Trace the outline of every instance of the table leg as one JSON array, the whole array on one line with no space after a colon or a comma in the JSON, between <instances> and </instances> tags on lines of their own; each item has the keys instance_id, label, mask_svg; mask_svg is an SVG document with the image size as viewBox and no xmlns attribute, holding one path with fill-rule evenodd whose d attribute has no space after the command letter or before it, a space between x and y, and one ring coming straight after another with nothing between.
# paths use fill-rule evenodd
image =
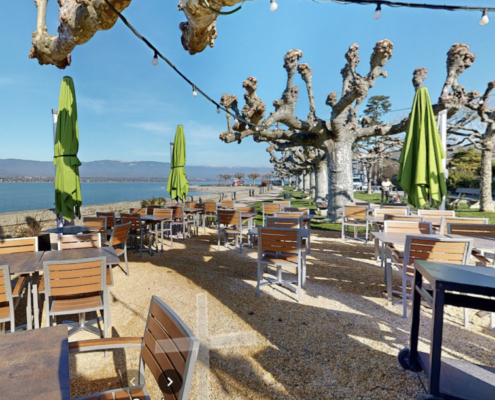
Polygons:
<instances>
[{"instance_id":1,"label":"table leg","mask_svg":"<svg viewBox=\"0 0 495 400\"><path fill-rule=\"evenodd\" d=\"M161 221L160 225L161 227L161 251L163 254L164 240L163 234L164 226L164 221Z\"/></svg>"},{"instance_id":2,"label":"table leg","mask_svg":"<svg viewBox=\"0 0 495 400\"><path fill-rule=\"evenodd\" d=\"M410 355L409 361L411 366L415 366L418 365L418 341L419 337L420 317L421 295L417 289L416 291L416 287L421 288L422 286L422 275L416 270L414 279L412 287L413 292L412 295L413 299L412 308L412 318L410 338Z\"/></svg>"},{"instance_id":3,"label":"table leg","mask_svg":"<svg viewBox=\"0 0 495 400\"><path fill-rule=\"evenodd\" d=\"M29 280L28 278L27 295L26 315L27 321L27 329L30 330L32 329L32 317L33 313L32 306L32 276L30 276ZM11 331L15 331L15 327L11 327Z\"/></svg>"},{"instance_id":4,"label":"table leg","mask_svg":"<svg viewBox=\"0 0 495 400\"><path fill-rule=\"evenodd\" d=\"M33 303L34 317L34 326L35 330L40 328L39 307L39 290L38 292L39 284L39 274L40 273L36 272L33 274L32 281L33 281L32 288Z\"/></svg>"},{"instance_id":5,"label":"table leg","mask_svg":"<svg viewBox=\"0 0 495 400\"><path fill-rule=\"evenodd\" d=\"M429 394L437 396L440 394L440 379L441 357L441 352L443 328L443 319L444 309L445 293L442 285L438 285L434 290L433 302L431 344L430 355L429 387Z\"/></svg>"}]
</instances>

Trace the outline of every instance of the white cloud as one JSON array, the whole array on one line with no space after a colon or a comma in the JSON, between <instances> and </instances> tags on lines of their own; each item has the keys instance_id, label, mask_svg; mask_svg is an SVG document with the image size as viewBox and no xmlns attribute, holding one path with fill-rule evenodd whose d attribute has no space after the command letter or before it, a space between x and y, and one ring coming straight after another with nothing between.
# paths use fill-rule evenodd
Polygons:
<instances>
[{"instance_id":1,"label":"white cloud","mask_svg":"<svg viewBox=\"0 0 495 400\"><path fill-rule=\"evenodd\" d=\"M79 96L77 99L78 105L87 108L91 110L95 113L99 115L108 112L108 105L106 101L101 99L94 98L83 96Z\"/></svg>"}]
</instances>

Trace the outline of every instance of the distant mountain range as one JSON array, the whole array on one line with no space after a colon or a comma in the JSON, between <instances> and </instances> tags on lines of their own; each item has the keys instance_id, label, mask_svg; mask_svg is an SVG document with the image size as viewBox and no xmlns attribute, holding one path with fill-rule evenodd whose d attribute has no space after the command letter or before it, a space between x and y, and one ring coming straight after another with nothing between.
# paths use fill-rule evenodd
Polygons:
<instances>
[{"instance_id":1,"label":"distant mountain range","mask_svg":"<svg viewBox=\"0 0 495 400\"><path fill-rule=\"evenodd\" d=\"M155 180L159 178L167 179L170 171L170 163L147 161L142 161L130 162L118 160L101 160L103 161L82 162L80 169L80 174L81 178L120 179L130 180L135 179L151 178ZM15 159L0 159L0 178L43 177L53 178L55 172L55 168L52 162L45 162ZM186 166L186 170L188 178L194 180L216 180L218 174L228 174L233 175L237 172L242 172L248 174L255 171L261 174L269 173L272 169L268 168L234 167Z\"/></svg>"}]
</instances>

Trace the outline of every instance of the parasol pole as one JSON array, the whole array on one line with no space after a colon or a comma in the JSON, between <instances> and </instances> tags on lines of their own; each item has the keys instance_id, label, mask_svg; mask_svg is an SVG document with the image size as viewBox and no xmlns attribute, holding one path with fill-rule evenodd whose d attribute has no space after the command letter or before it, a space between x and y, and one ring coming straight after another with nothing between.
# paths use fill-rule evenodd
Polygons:
<instances>
[{"instance_id":1,"label":"parasol pole","mask_svg":"<svg viewBox=\"0 0 495 400\"><path fill-rule=\"evenodd\" d=\"M447 110L441 110L438 115L438 129L443 149L446 157L442 159L442 167L445 179L449 178L448 177L447 162ZM446 199L443 195L441 204L438 210L445 210L446 206Z\"/></svg>"}]
</instances>

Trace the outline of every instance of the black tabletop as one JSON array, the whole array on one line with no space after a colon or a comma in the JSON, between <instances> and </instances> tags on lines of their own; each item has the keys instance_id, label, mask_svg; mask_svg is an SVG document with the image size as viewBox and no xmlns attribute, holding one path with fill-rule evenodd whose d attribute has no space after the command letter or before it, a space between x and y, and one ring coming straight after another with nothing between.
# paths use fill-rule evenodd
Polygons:
<instances>
[{"instance_id":1,"label":"black tabletop","mask_svg":"<svg viewBox=\"0 0 495 400\"><path fill-rule=\"evenodd\" d=\"M42 231L43 233L70 234L76 234L93 230L95 229L95 227L75 226L63 226L63 227L46 230Z\"/></svg>"}]
</instances>

